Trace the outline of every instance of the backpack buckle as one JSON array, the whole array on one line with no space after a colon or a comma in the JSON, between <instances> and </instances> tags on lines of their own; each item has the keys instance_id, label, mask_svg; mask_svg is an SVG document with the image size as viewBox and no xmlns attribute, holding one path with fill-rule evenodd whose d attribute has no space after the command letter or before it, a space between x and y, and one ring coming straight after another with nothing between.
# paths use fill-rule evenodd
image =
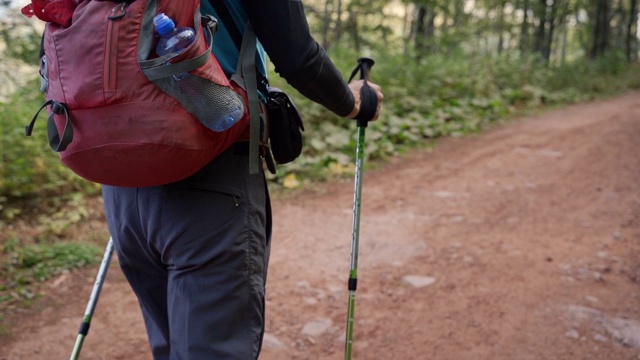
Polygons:
<instances>
[{"instance_id":1,"label":"backpack buckle","mask_svg":"<svg viewBox=\"0 0 640 360\"><path fill-rule=\"evenodd\" d=\"M214 16L210 15L202 15L201 18L201 24L210 30L211 34L215 34L217 32L218 26L218 21Z\"/></svg>"}]
</instances>

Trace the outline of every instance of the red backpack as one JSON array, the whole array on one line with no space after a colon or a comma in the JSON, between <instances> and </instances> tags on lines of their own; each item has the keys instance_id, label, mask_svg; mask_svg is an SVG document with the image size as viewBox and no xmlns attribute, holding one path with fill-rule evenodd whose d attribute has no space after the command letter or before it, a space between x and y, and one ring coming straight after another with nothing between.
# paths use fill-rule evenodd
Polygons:
<instances>
[{"instance_id":1,"label":"red backpack","mask_svg":"<svg viewBox=\"0 0 640 360\"><path fill-rule=\"evenodd\" d=\"M80 0L67 21L56 21L55 15L48 19L43 39L44 56L41 72L48 84L45 106L49 114L48 123L49 143L65 165L85 179L102 184L130 187L156 186L180 180L193 174L248 132L249 114L246 106L241 120L225 132L212 132L199 122L198 104L211 105L204 111L214 111L220 90L230 91L246 105L246 95L239 85L227 79L211 50L211 43L216 26L215 19L201 16L197 0L168 1L152 0L124 1L98 1ZM157 13L166 13L179 26L194 27L198 38L183 53L158 57L153 52L157 39L152 22ZM181 95L173 75L188 72L195 82L193 94ZM31 134L37 115L26 128L27 137Z\"/></svg>"}]
</instances>

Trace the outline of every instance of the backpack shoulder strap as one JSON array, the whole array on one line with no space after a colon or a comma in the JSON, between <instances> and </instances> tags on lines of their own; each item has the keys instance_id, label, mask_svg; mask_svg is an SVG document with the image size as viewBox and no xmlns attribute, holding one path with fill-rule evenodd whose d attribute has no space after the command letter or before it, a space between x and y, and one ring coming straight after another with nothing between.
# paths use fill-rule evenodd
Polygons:
<instances>
[{"instance_id":1,"label":"backpack shoulder strap","mask_svg":"<svg viewBox=\"0 0 640 360\"><path fill-rule=\"evenodd\" d=\"M257 174L261 163L259 157L261 137L260 130L260 109L255 55L257 42L256 37L249 22L247 22L245 28L244 34L239 56L236 74L232 75L232 80L242 85L247 93L250 119L250 143L249 147L250 151L249 155L250 165L250 174Z\"/></svg>"},{"instance_id":2,"label":"backpack shoulder strap","mask_svg":"<svg viewBox=\"0 0 640 360\"><path fill-rule=\"evenodd\" d=\"M222 24L224 24L232 40L239 49L239 53L236 72L231 78L245 90L247 94L250 119L250 143L249 148L250 174L254 174L258 173L260 164L260 143L266 140L261 138L260 123L260 109L258 89L258 76L256 59L257 39L252 27L248 19L242 34L224 2L215 0L210 3L219 17Z\"/></svg>"}]
</instances>

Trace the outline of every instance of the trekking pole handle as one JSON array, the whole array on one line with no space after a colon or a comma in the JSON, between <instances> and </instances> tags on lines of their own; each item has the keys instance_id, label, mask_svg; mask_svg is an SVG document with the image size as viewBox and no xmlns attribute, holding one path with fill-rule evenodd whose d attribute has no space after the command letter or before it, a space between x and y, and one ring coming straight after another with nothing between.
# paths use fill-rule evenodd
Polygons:
<instances>
[{"instance_id":1,"label":"trekking pole handle","mask_svg":"<svg viewBox=\"0 0 640 360\"><path fill-rule=\"evenodd\" d=\"M358 59L358 63L361 70L360 78L362 79L369 80L370 78L370 72L372 67L374 66L375 62L372 58L366 57L361 57Z\"/></svg>"},{"instance_id":2,"label":"trekking pole handle","mask_svg":"<svg viewBox=\"0 0 640 360\"><path fill-rule=\"evenodd\" d=\"M376 92L369 85L368 81L370 78L371 69L375 63L374 59L367 57L362 57L358 59L358 64L351 74L349 81L353 79L358 72L360 73L360 79L364 80L364 84L360 90L360 110L356 118L358 127L366 127L369 121L373 119L377 111L378 99Z\"/></svg>"}]
</instances>

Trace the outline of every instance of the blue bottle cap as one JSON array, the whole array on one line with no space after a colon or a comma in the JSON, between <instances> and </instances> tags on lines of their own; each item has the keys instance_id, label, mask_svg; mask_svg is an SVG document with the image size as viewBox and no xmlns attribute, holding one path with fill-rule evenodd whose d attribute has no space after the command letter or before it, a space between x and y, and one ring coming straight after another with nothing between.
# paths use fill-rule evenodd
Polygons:
<instances>
[{"instance_id":1,"label":"blue bottle cap","mask_svg":"<svg viewBox=\"0 0 640 360\"><path fill-rule=\"evenodd\" d=\"M174 21L163 13L160 13L154 17L153 22L159 35L162 36L171 32L175 27Z\"/></svg>"}]
</instances>

